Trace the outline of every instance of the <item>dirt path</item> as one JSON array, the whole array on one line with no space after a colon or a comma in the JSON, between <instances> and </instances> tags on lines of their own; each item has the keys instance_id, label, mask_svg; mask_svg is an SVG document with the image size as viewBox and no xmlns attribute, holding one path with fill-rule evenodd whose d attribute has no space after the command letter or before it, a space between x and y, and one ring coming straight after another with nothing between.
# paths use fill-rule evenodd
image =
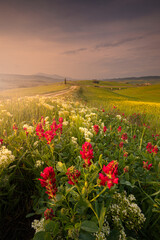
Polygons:
<instances>
[{"instance_id":1,"label":"dirt path","mask_svg":"<svg viewBox=\"0 0 160 240\"><path fill-rule=\"evenodd\" d=\"M51 97L49 96L55 97L66 94L67 92L67 94L72 92L78 88L78 86L72 86L68 89L67 89L56 92L43 94L44 97Z\"/></svg>"}]
</instances>

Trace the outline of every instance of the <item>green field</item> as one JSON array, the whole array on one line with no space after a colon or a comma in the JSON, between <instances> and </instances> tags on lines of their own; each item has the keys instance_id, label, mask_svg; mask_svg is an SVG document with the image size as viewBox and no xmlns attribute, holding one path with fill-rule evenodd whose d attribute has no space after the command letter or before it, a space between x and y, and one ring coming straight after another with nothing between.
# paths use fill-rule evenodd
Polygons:
<instances>
[{"instance_id":1,"label":"green field","mask_svg":"<svg viewBox=\"0 0 160 240\"><path fill-rule=\"evenodd\" d=\"M65 85L62 83L56 83L54 84L42 86L33 87L25 88L19 88L13 89L2 91L0 91L0 99L5 98L21 97L28 96L41 95L45 94L52 93L62 90L66 89L70 86Z\"/></svg>"},{"instance_id":2,"label":"green field","mask_svg":"<svg viewBox=\"0 0 160 240\"><path fill-rule=\"evenodd\" d=\"M108 88L123 88L130 87L133 85L119 82L106 81L98 80L80 80L78 81L67 81L68 84L72 85L85 86L83 85L87 86L102 87L102 86Z\"/></svg>"},{"instance_id":3,"label":"green field","mask_svg":"<svg viewBox=\"0 0 160 240\"><path fill-rule=\"evenodd\" d=\"M140 101L155 102L160 102L160 84L156 84L156 85L140 87L135 88L133 87L134 88L129 88L121 90L114 91L117 92L115 93L121 94L128 97L128 96L133 97Z\"/></svg>"},{"instance_id":4,"label":"green field","mask_svg":"<svg viewBox=\"0 0 160 240\"><path fill-rule=\"evenodd\" d=\"M153 86L139 87L135 87L124 89L125 90L112 91L109 89L104 88L86 87L81 86L81 88L79 91L79 97L80 97L89 104L98 108L106 108L104 109L109 110L114 106L116 106L120 111L125 113L126 115L130 115L134 113L138 113L145 114L145 119L154 130L160 132L160 93L159 95L160 89L160 85L155 85Z\"/></svg>"}]
</instances>

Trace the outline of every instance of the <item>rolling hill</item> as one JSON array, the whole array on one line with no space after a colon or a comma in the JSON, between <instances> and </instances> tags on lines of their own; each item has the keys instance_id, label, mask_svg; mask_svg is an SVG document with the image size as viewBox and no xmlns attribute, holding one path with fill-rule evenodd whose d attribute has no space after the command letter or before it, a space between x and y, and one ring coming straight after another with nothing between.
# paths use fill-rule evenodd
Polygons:
<instances>
[{"instance_id":1,"label":"rolling hill","mask_svg":"<svg viewBox=\"0 0 160 240\"><path fill-rule=\"evenodd\" d=\"M19 88L33 87L37 86L44 85L52 84L56 82L63 82L65 77L60 76L56 75L39 74L41 73L33 75L28 75L10 74L0 74L0 90L4 90L8 89Z\"/></svg>"}]
</instances>

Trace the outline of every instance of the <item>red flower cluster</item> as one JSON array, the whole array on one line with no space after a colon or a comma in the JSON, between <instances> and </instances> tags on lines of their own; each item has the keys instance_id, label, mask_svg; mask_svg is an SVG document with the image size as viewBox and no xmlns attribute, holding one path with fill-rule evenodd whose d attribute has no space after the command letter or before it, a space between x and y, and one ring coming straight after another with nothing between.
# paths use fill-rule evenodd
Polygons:
<instances>
[{"instance_id":1,"label":"red flower cluster","mask_svg":"<svg viewBox=\"0 0 160 240\"><path fill-rule=\"evenodd\" d=\"M50 208L47 208L44 213L45 220L49 220L48 219L52 220L53 218L54 217L55 217L54 213L52 208L48 209Z\"/></svg>"},{"instance_id":2,"label":"red flower cluster","mask_svg":"<svg viewBox=\"0 0 160 240\"><path fill-rule=\"evenodd\" d=\"M56 134L53 130L49 130L45 132L44 135L45 139L47 140L47 144L50 144Z\"/></svg>"},{"instance_id":3,"label":"red flower cluster","mask_svg":"<svg viewBox=\"0 0 160 240\"><path fill-rule=\"evenodd\" d=\"M124 151L124 155L122 156L127 157L128 157L128 152Z\"/></svg>"},{"instance_id":4,"label":"red flower cluster","mask_svg":"<svg viewBox=\"0 0 160 240\"><path fill-rule=\"evenodd\" d=\"M104 134L107 130L107 127L105 125L103 128L103 129Z\"/></svg>"},{"instance_id":5,"label":"red flower cluster","mask_svg":"<svg viewBox=\"0 0 160 240\"><path fill-rule=\"evenodd\" d=\"M59 123L58 125L54 119L53 118L53 122L50 127L51 129L52 130L44 131L45 121L43 117L41 117L41 122L39 123L38 124L36 128L36 133L39 137L39 139L44 138L47 140L47 144L50 144L51 142L54 138L54 135L55 137L58 131L60 132L61 135L62 133L62 128L63 118L59 118Z\"/></svg>"},{"instance_id":6,"label":"red flower cluster","mask_svg":"<svg viewBox=\"0 0 160 240\"><path fill-rule=\"evenodd\" d=\"M62 128L63 118L59 118L59 123L58 125L54 119L53 118L53 122L51 126L50 125L52 132L53 130L56 134L57 130L58 132L59 130L62 135Z\"/></svg>"},{"instance_id":7,"label":"red flower cluster","mask_svg":"<svg viewBox=\"0 0 160 240\"><path fill-rule=\"evenodd\" d=\"M38 124L36 128L36 135L38 135L40 140L42 138L44 137L44 130L41 122L39 123Z\"/></svg>"},{"instance_id":8,"label":"red flower cluster","mask_svg":"<svg viewBox=\"0 0 160 240\"><path fill-rule=\"evenodd\" d=\"M121 137L121 139L125 140L124 141L128 139L127 133L123 133Z\"/></svg>"},{"instance_id":9,"label":"red flower cluster","mask_svg":"<svg viewBox=\"0 0 160 240\"><path fill-rule=\"evenodd\" d=\"M117 130L119 132L121 132L122 128L120 125Z\"/></svg>"},{"instance_id":10,"label":"red flower cluster","mask_svg":"<svg viewBox=\"0 0 160 240\"><path fill-rule=\"evenodd\" d=\"M150 169L152 166L152 164L148 164L148 160L147 162L143 161L143 168L149 170L150 170Z\"/></svg>"},{"instance_id":11,"label":"red flower cluster","mask_svg":"<svg viewBox=\"0 0 160 240\"><path fill-rule=\"evenodd\" d=\"M51 167L46 167L40 175L43 179L39 179L41 178L37 179L40 181L42 187L45 187L47 191L46 190L47 195L48 193L49 199L54 198L54 195L55 197L57 191L56 184L55 173L53 167L49 166Z\"/></svg>"},{"instance_id":12,"label":"red flower cluster","mask_svg":"<svg viewBox=\"0 0 160 240\"><path fill-rule=\"evenodd\" d=\"M3 139L0 139L0 145L4 144L3 143Z\"/></svg>"},{"instance_id":13,"label":"red flower cluster","mask_svg":"<svg viewBox=\"0 0 160 240\"><path fill-rule=\"evenodd\" d=\"M146 145L147 152L152 153L153 153L157 154L158 150L158 148L156 144L155 146L150 143L152 142L148 142L147 147Z\"/></svg>"},{"instance_id":14,"label":"red flower cluster","mask_svg":"<svg viewBox=\"0 0 160 240\"><path fill-rule=\"evenodd\" d=\"M119 145L120 148L123 148L124 143L122 142L120 142Z\"/></svg>"},{"instance_id":15,"label":"red flower cluster","mask_svg":"<svg viewBox=\"0 0 160 240\"><path fill-rule=\"evenodd\" d=\"M117 178L118 172L118 165L117 161L114 160L112 161L106 166L104 165L102 169L103 173L99 173L99 179L101 180L100 185L105 186L107 183L107 185L109 189L113 186L115 185L113 184L118 184L118 180L120 179Z\"/></svg>"},{"instance_id":16,"label":"red flower cluster","mask_svg":"<svg viewBox=\"0 0 160 240\"><path fill-rule=\"evenodd\" d=\"M67 171L66 175L67 175L69 180L68 183L72 185L76 185L74 184L79 182L78 181L77 178L82 174L77 170L76 170L74 166L71 166L71 167L67 169Z\"/></svg>"},{"instance_id":17,"label":"red flower cluster","mask_svg":"<svg viewBox=\"0 0 160 240\"><path fill-rule=\"evenodd\" d=\"M99 126L98 125L94 125L93 127L96 134L99 132Z\"/></svg>"},{"instance_id":18,"label":"red flower cluster","mask_svg":"<svg viewBox=\"0 0 160 240\"><path fill-rule=\"evenodd\" d=\"M93 159L94 155L93 157L93 151L92 146L89 142L85 142L82 146L82 150L84 151L80 151L80 153L82 157L83 158L85 163L84 162L83 167L89 167L91 165L91 161L89 160Z\"/></svg>"}]
</instances>

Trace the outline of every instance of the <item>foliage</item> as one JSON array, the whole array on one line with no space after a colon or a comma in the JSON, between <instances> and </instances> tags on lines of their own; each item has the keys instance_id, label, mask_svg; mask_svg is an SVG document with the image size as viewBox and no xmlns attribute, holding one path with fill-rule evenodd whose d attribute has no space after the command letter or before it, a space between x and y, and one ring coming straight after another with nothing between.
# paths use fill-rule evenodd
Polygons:
<instances>
[{"instance_id":1,"label":"foliage","mask_svg":"<svg viewBox=\"0 0 160 240\"><path fill-rule=\"evenodd\" d=\"M33 239L130 239L159 239L159 227L160 221L159 214L160 208L159 175L160 171L159 152L160 142L159 135L151 132L146 121L146 115L125 116L115 105L111 109L92 108L75 101L40 97L19 99L13 102L9 100L1 104L1 136L3 140L1 148L4 146L16 157L1 169L0 183L1 195L1 219L10 222L8 219L14 214L17 219L21 215L27 215L27 219L31 219L33 228L37 231ZM18 237L24 235L24 229L21 229L22 233L15 231L14 236ZM4 239L11 236L7 230L0 239ZM146 148L149 142L152 147L150 151Z\"/></svg>"}]
</instances>

